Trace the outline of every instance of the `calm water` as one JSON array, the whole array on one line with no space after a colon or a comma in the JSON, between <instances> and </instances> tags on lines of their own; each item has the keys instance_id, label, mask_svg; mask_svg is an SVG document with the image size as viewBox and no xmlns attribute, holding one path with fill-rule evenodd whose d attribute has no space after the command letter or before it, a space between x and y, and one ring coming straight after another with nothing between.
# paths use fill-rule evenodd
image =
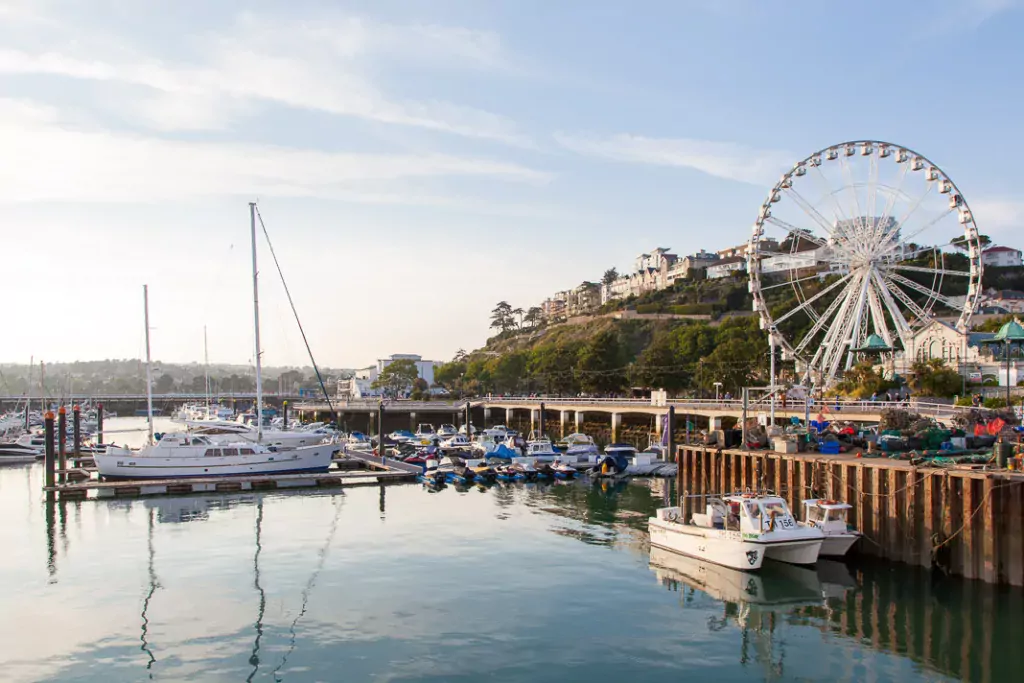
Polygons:
<instances>
[{"instance_id":1,"label":"calm water","mask_svg":"<svg viewBox=\"0 0 1024 683\"><path fill-rule=\"evenodd\" d=\"M0 468L0 679L7 681L478 681L869 681L1021 681L1024 601L1020 593L969 582L933 580L924 574L891 566L824 564L815 571L784 567L762 575L738 575L673 556L649 558L644 531L647 516L670 493L663 482L639 482L615 488L585 485L514 486L429 493L415 485L347 489L333 494L241 495L46 504L40 492L41 466Z\"/></svg>"}]
</instances>

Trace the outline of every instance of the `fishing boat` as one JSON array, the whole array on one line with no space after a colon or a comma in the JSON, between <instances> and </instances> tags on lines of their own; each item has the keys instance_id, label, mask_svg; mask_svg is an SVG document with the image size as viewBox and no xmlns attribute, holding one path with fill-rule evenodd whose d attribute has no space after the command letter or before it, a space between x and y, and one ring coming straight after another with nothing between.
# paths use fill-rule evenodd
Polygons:
<instances>
[{"instance_id":1,"label":"fishing boat","mask_svg":"<svg viewBox=\"0 0 1024 683\"><path fill-rule=\"evenodd\" d=\"M525 457L531 458L536 462L552 462L560 457L562 454L555 450L550 440L545 438L531 440L526 442L526 446Z\"/></svg>"},{"instance_id":2,"label":"fishing boat","mask_svg":"<svg viewBox=\"0 0 1024 683\"><path fill-rule=\"evenodd\" d=\"M844 557L861 536L861 533L850 526L847 519L848 511L853 508L850 504L831 500L817 499L808 499L803 501L805 511L804 520L800 522L800 526L817 528L825 535L820 552L820 556L831 557Z\"/></svg>"},{"instance_id":3,"label":"fishing boat","mask_svg":"<svg viewBox=\"0 0 1024 683\"><path fill-rule=\"evenodd\" d=\"M739 494L708 499L705 513L695 513L689 522L683 519L680 507L661 508L649 521L651 545L739 570L750 571L759 569L766 558L796 564L812 564L817 560L824 536L820 529L798 525L782 497Z\"/></svg>"}]
</instances>

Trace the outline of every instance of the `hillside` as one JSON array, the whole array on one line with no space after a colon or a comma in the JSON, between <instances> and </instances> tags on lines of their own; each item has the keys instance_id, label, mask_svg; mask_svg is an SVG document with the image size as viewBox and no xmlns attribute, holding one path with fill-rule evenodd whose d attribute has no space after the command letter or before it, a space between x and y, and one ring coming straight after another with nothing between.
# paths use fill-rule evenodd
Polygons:
<instances>
[{"instance_id":1,"label":"hillside","mask_svg":"<svg viewBox=\"0 0 1024 683\"><path fill-rule=\"evenodd\" d=\"M669 288L606 304L589 314L563 322L511 325L476 351L460 354L435 372L435 383L456 394L517 393L624 395L644 387L664 388L675 394L714 396L716 381L721 383L719 390L737 395L742 387L767 382L770 362L767 339L753 310L745 274L722 279L681 281ZM764 289L766 304L776 319L837 281L838 275L825 274L818 278L803 278L798 289L788 285ZM990 268L985 270L984 288L1024 288L1024 268ZM779 329L788 339L803 339L812 328L811 317L799 314L786 320ZM941 284L941 292L951 297L963 293L964 281L947 277ZM792 363L776 358L780 379L792 374ZM963 267L963 255L947 255L946 268ZM813 306L819 316L824 312L826 298ZM907 278L923 280L932 276L910 273ZM935 266L926 258L921 258L919 266ZM943 315L942 306L937 304L935 313Z\"/></svg>"}]
</instances>

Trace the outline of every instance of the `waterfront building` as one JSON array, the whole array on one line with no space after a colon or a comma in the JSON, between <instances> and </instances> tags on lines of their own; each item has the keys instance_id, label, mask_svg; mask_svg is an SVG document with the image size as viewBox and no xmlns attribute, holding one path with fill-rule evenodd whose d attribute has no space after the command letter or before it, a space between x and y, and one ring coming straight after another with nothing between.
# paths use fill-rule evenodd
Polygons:
<instances>
[{"instance_id":1,"label":"waterfront building","mask_svg":"<svg viewBox=\"0 0 1024 683\"><path fill-rule=\"evenodd\" d=\"M984 266L1002 267L1021 267L1024 263L1022 260L1022 253L1020 250L1002 246L991 246L983 251L982 255L982 259Z\"/></svg>"},{"instance_id":2,"label":"waterfront building","mask_svg":"<svg viewBox=\"0 0 1024 683\"><path fill-rule=\"evenodd\" d=\"M601 304L613 300L622 299L666 288L670 285L669 273L678 262L678 257L667 249L659 247L648 253L641 254L635 259L633 272L622 276L616 280L601 287L600 294Z\"/></svg>"},{"instance_id":3,"label":"waterfront building","mask_svg":"<svg viewBox=\"0 0 1024 683\"><path fill-rule=\"evenodd\" d=\"M372 387L373 382L377 379L387 366L398 360L412 360L417 368L418 377L424 379L430 387L434 384L434 370L436 366L441 365L441 361L424 360L420 355L412 354L394 354L388 357L377 360L376 364L356 370L352 378L348 380L348 392L338 392L352 399L378 397L382 394L380 389Z\"/></svg>"}]
</instances>

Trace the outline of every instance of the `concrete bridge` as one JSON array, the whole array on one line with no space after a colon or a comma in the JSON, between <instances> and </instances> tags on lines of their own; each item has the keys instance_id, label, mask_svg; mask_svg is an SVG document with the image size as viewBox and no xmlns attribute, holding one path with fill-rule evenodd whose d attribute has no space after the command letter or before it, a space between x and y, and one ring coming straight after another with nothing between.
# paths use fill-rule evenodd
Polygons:
<instances>
[{"instance_id":1,"label":"concrete bridge","mask_svg":"<svg viewBox=\"0 0 1024 683\"><path fill-rule=\"evenodd\" d=\"M721 428L723 418L742 419L744 412L742 399L706 399L671 400L659 404L647 399L496 397L468 398L475 425L512 424L529 417L531 430L538 429L543 408L546 431L552 433L551 425L557 420L561 435L580 430L587 416L599 415L610 420L613 438L618 434L624 415L658 417L667 413L669 406L674 407L679 420L689 417L707 418L710 428ZM838 420L869 423L880 422L882 410L892 407L907 407L899 403L848 400L812 401L808 402L777 399L774 411L776 422L788 421L795 416L798 420L815 419L820 415L830 421ZM419 418L449 420L458 425L464 420L466 400L446 401L398 401L385 402L385 417L389 425L414 428ZM335 412L346 417L364 416L372 433L379 405L376 399L334 402ZM947 424L957 410L952 405L914 401L908 409ZM330 409L325 402L292 404L295 415L312 419L326 419ZM771 415L771 406L767 400L750 400L747 407L747 418ZM655 420L660 434L661 420Z\"/></svg>"}]
</instances>

